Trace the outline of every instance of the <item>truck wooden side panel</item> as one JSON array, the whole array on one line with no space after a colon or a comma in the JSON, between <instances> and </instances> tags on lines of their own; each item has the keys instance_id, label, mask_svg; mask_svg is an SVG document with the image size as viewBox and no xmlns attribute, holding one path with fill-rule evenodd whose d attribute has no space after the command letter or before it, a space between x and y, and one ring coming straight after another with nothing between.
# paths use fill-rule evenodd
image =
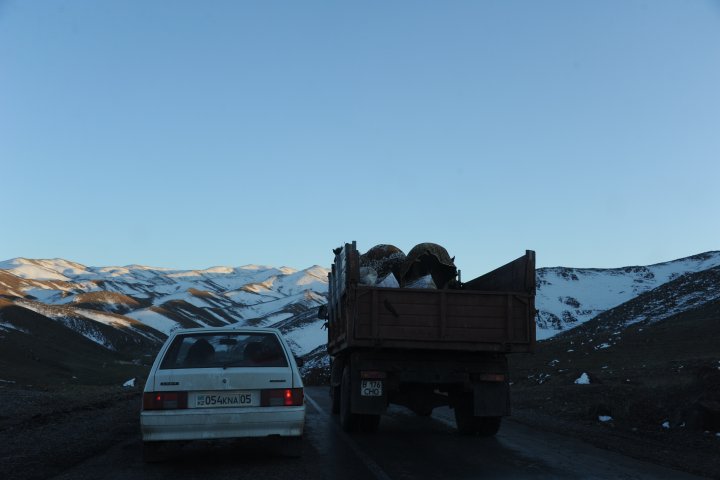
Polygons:
<instances>
[{"instance_id":1,"label":"truck wooden side panel","mask_svg":"<svg viewBox=\"0 0 720 480\"><path fill-rule=\"evenodd\" d=\"M525 256L477 279L474 285L482 285L487 290L463 289L430 289L384 288L360 285L350 280L359 278L350 268L357 268L357 252L354 244L349 244L338 254L330 277L329 332L328 351L332 356L349 349L365 348L415 349L505 353L532 351L535 341L535 307L534 252L528 251ZM503 287L510 290L499 291L491 287ZM338 294L341 283L344 293ZM343 274L338 272L344 262Z\"/></svg>"}]
</instances>

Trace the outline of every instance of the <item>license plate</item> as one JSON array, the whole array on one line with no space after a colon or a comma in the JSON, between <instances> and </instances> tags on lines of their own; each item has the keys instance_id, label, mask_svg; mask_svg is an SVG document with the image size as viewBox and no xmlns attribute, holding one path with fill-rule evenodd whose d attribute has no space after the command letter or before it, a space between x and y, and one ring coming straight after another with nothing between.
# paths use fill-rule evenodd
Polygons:
<instances>
[{"instance_id":1,"label":"license plate","mask_svg":"<svg viewBox=\"0 0 720 480\"><path fill-rule=\"evenodd\" d=\"M247 407L260 405L258 399L259 395L255 392L244 392L224 392L220 393L212 392L202 392L195 394L195 408L208 408Z\"/></svg>"},{"instance_id":2,"label":"license plate","mask_svg":"<svg viewBox=\"0 0 720 480\"><path fill-rule=\"evenodd\" d=\"M382 396L383 391L382 382L381 380L361 380L361 396Z\"/></svg>"}]
</instances>

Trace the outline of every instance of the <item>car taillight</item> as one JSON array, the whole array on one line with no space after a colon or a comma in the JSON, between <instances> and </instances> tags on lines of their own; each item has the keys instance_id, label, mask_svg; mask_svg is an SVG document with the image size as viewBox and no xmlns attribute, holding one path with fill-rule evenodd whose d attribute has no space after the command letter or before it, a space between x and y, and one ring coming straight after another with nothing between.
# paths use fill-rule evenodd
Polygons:
<instances>
[{"instance_id":1,"label":"car taillight","mask_svg":"<svg viewBox=\"0 0 720 480\"><path fill-rule=\"evenodd\" d=\"M188 396L187 392L146 392L143 396L143 410L162 410L183 409L187 409L187 400Z\"/></svg>"},{"instance_id":2,"label":"car taillight","mask_svg":"<svg viewBox=\"0 0 720 480\"><path fill-rule=\"evenodd\" d=\"M304 401L304 393L302 388L295 388L293 389L270 389L262 390L261 397L261 406L302 406Z\"/></svg>"}]
</instances>

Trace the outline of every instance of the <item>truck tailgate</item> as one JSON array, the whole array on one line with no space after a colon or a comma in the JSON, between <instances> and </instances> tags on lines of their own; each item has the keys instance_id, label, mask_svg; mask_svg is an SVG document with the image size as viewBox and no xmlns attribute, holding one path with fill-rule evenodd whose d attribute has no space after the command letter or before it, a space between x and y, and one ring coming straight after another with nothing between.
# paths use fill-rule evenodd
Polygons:
<instances>
[{"instance_id":1,"label":"truck tailgate","mask_svg":"<svg viewBox=\"0 0 720 480\"><path fill-rule=\"evenodd\" d=\"M407 289L367 287L358 286L356 292L354 322L349 322L351 330L341 337L338 345L330 345L330 349L352 347L418 348L423 349L509 352L529 351L535 339L534 323L527 320L534 317L533 297L517 292L510 293L449 290Z\"/></svg>"}]
</instances>

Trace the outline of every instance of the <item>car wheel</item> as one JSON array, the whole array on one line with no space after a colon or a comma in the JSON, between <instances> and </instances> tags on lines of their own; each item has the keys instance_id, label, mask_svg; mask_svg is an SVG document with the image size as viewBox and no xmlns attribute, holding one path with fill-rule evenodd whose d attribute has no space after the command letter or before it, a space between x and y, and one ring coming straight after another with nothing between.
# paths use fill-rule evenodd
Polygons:
<instances>
[{"instance_id":1,"label":"car wheel","mask_svg":"<svg viewBox=\"0 0 720 480\"><path fill-rule=\"evenodd\" d=\"M155 463L160 462L166 459L166 451L162 442L143 442L142 449L143 461L146 463Z\"/></svg>"},{"instance_id":2,"label":"car wheel","mask_svg":"<svg viewBox=\"0 0 720 480\"><path fill-rule=\"evenodd\" d=\"M303 452L303 448L302 437L283 437L282 440L282 445L280 451L281 455L292 458L297 458L302 457Z\"/></svg>"}]
</instances>

